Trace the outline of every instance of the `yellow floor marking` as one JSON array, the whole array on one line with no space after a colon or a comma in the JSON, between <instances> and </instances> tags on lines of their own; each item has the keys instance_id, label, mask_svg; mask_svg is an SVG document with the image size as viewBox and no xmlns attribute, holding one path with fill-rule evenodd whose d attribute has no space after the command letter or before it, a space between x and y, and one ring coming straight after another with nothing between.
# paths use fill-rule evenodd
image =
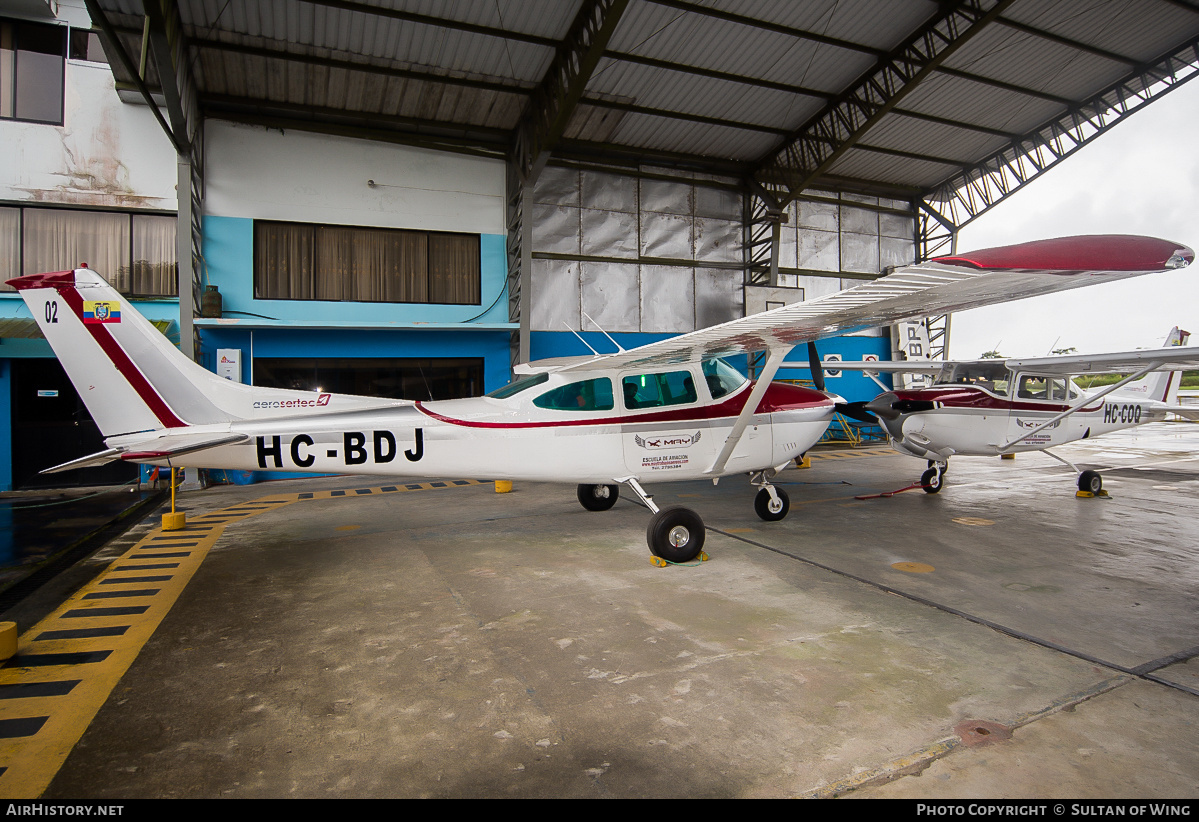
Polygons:
<instances>
[{"instance_id":1,"label":"yellow floor marking","mask_svg":"<svg viewBox=\"0 0 1199 822\"><path fill-rule=\"evenodd\" d=\"M485 484L477 479L400 484L371 488L274 495L193 516L182 530L153 529L98 576L19 638L17 654L0 668L0 796L9 799L36 799L42 794L110 694L169 611L228 525L297 502Z\"/></svg>"},{"instance_id":2,"label":"yellow floor marking","mask_svg":"<svg viewBox=\"0 0 1199 822\"><path fill-rule=\"evenodd\" d=\"M936 570L934 567L923 563L911 562L898 562L891 565L894 569L910 573L930 573Z\"/></svg>"}]
</instances>

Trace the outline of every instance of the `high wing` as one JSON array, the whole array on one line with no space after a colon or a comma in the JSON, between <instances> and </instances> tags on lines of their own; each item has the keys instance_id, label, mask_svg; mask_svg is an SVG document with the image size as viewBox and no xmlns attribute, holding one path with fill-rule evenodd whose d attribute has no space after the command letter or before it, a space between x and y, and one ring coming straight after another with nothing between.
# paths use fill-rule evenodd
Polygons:
<instances>
[{"instance_id":1,"label":"high wing","mask_svg":"<svg viewBox=\"0 0 1199 822\"><path fill-rule=\"evenodd\" d=\"M81 468L99 466L120 459L132 461L171 458L195 453L203 450L245 441L249 438L246 434L205 435L164 433L160 435L125 443L88 456L42 470L40 474L48 474Z\"/></svg>"},{"instance_id":2,"label":"high wing","mask_svg":"<svg viewBox=\"0 0 1199 822\"><path fill-rule=\"evenodd\" d=\"M618 353L589 358L562 366L556 370L639 367L696 361L716 357L766 350L781 355L796 345L897 322L1072 289L1190 265L1194 258L1193 250L1168 240L1123 235L1099 235L1054 239L937 258L921 264L895 268L884 277L844 291L805 302L793 304Z\"/></svg>"},{"instance_id":3,"label":"high wing","mask_svg":"<svg viewBox=\"0 0 1199 822\"><path fill-rule=\"evenodd\" d=\"M1145 349L1127 352L1087 355L1072 355L1038 358L1004 360L1004 364L1008 369L1052 376L1066 376L1095 373L1129 373L1149 367L1153 370L1199 370L1199 347L1169 347L1157 349Z\"/></svg>"},{"instance_id":4,"label":"high wing","mask_svg":"<svg viewBox=\"0 0 1199 822\"><path fill-rule=\"evenodd\" d=\"M870 361L857 361L825 360L821 362L822 368L827 371L849 370L854 371L866 371L882 373L939 373L946 364L953 364L953 361L933 360Z\"/></svg>"}]
</instances>

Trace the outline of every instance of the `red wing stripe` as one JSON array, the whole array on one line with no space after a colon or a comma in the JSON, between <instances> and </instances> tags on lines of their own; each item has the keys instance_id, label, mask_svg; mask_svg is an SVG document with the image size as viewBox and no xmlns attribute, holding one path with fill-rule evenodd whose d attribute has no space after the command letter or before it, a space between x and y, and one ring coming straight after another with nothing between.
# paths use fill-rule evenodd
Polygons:
<instances>
[{"instance_id":1,"label":"red wing stripe","mask_svg":"<svg viewBox=\"0 0 1199 822\"><path fill-rule=\"evenodd\" d=\"M95 324L83 323L83 304L82 297L73 285L59 285L56 289L84 326L121 374L134 389L164 427L171 428L187 427L187 423L177 417L112 336L105 324Z\"/></svg>"}]
</instances>

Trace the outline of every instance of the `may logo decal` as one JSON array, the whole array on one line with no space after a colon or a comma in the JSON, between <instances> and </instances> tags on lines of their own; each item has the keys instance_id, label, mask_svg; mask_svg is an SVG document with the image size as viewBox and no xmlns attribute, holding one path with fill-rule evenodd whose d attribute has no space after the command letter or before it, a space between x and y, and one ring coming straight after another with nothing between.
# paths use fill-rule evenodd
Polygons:
<instances>
[{"instance_id":1,"label":"may logo decal","mask_svg":"<svg viewBox=\"0 0 1199 822\"><path fill-rule=\"evenodd\" d=\"M115 301L84 301L82 319L85 324L117 323L121 321L120 303Z\"/></svg>"},{"instance_id":2,"label":"may logo decal","mask_svg":"<svg viewBox=\"0 0 1199 822\"><path fill-rule=\"evenodd\" d=\"M684 447L698 442L702 433L698 431L692 436L679 435L655 436L644 438L635 434L634 440L637 445L643 448L651 449Z\"/></svg>"}]
</instances>

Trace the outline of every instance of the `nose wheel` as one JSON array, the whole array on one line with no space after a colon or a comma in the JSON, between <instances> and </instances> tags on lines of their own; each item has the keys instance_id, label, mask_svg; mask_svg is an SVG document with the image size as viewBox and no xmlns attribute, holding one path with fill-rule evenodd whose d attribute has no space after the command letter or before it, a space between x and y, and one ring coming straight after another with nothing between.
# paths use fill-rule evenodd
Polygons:
<instances>
[{"instance_id":1,"label":"nose wheel","mask_svg":"<svg viewBox=\"0 0 1199 822\"><path fill-rule=\"evenodd\" d=\"M928 469L922 475L920 481L921 485L926 493L934 494L939 492L943 486L943 478L947 467L947 463L928 460Z\"/></svg>"},{"instance_id":2,"label":"nose wheel","mask_svg":"<svg viewBox=\"0 0 1199 822\"><path fill-rule=\"evenodd\" d=\"M785 518L789 511L789 498L785 491L774 486L761 488L755 497L754 506L758 517L765 521L779 521Z\"/></svg>"}]
</instances>

